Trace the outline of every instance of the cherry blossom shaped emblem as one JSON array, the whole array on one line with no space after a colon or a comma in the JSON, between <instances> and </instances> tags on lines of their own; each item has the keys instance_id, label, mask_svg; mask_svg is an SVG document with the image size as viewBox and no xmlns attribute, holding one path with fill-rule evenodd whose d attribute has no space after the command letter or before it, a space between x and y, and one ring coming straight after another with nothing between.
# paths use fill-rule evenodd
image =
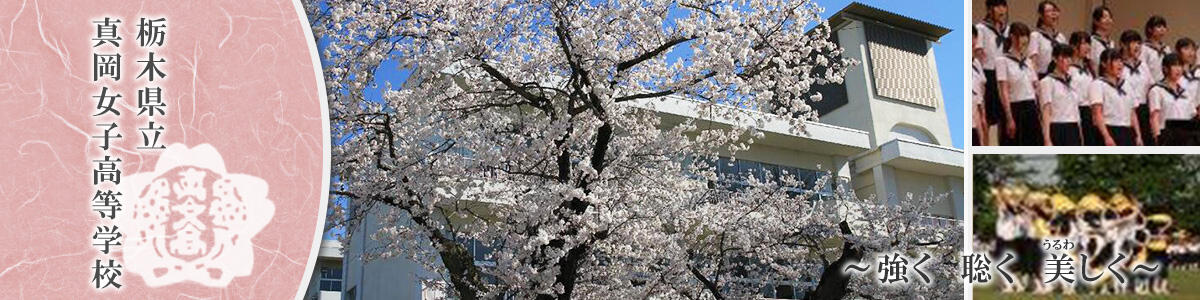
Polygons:
<instances>
[{"instance_id":1,"label":"cherry blossom shaped emblem","mask_svg":"<svg viewBox=\"0 0 1200 300\"><path fill-rule=\"evenodd\" d=\"M123 242L123 260L126 271L140 275L148 286L155 287L190 281L212 287L226 287L234 277L249 275L253 269L254 257L252 239L272 218L275 211L274 205L268 198L268 183L260 178L252 175L229 173L219 152L209 144L202 144L190 149L181 144L173 144L163 151L152 172L126 175L120 185L123 209L114 222L125 234Z\"/></svg>"}]
</instances>

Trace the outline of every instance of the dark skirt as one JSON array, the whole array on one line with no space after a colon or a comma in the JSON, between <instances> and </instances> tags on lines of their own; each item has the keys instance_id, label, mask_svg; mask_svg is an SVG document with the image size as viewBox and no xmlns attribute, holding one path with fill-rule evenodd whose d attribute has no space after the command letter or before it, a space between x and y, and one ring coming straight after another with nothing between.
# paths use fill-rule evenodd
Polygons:
<instances>
[{"instance_id":1,"label":"dark skirt","mask_svg":"<svg viewBox=\"0 0 1200 300\"><path fill-rule=\"evenodd\" d=\"M1109 125L1107 127L1112 138L1113 138L1115 145L1120 146L1136 146L1135 135L1132 128L1128 126L1115 126Z\"/></svg>"},{"instance_id":2,"label":"dark skirt","mask_svg":"<svg viewBox=\"0 0 1200 300\"><path fill-rule=\"evenodd\" d=\"M988 124L1002 124L1005 118L1003 112L999 94L998 82L996 78L996 74L994 70L984 70L984 74L986 80L985 84L984 103L986 111ZM1000 129L1004 129L1002 125Z\"/></svg>"},{"instance_id":3,"label":"dark skirt","mask_svg":"<svg viewBox=\"0 0 1200 300\"><path fill-rule=\"evenodd\" d=\"M1156 145L1150 124L1150 111L1148 105L1143 104L1136 107L1136 111L1138 118L1139 125L1139 129L1141 132L1141 137L1143 141L1143 145L1149 146L1152 145Z\"/></svg>"},{"instance_id":4,"label":"dark skirt","mask_svg":"<svg viewBox=\"0 0 1200 300\"><path fill-rule=\"evenodd\" d=\"M1148 252L1148 257L1147 262L1151 264L1158 264L1159 271L1154 274L1154 277L1167 278L1168 274L1169 267L1171 263L1170 256L1164 251L1152 251L1154 250Z\"/></svg>"},{"instance_id":5,"label":"dark skirt","mask_svg":"<svg viewBox=\"0 0 1200 300\"><path fill-rule=\"evenodd\" d=\"M1024 100L1026 101L1012 102L1010 105L1016 127L1016 135L1012 138L1001 142L1001 145L1034 146L1040 146L1045 144L1041 127L1040 115L1041 113L1035 100ZM1002 137L1007 137L1005 130L1001 130Z\"/></svg>"},{"instance_id":6,"label":"dark skirt","mask_svg":"<svg viewBox=\"0 0 1200 300\"><path fill-rule=\"evenodd\" d=\"M1104 142L1099 130L1093 123L1092 112L1092 108L1089 106L1079 106L1080 116L1080 124L1083 136L1083 144L1087 146L1103 146Z\"/></svg>"},{"instance_id":7,"label":"dark skirt","mask_svg":"<svg viewBox=\"0 0 1200 300\"><path fill-rule=\"evenodd\" d=\"M1050 131L1052 143L1056 146L1080 146L1082 142L1079 124L1077 123L1050 123Z\"/></svg>"},{"instance_id":8,"label":"dark skirt","mask_svg":"<svg viewBox=\"0 0 1200 300\"><path fill-rule=\"evenodd\" d=\"M1197 145L1198 130L1200 127L1195 120L1167 120L1166 125L1158 139L1158 145L1167 146L1180 146Z\"/></svg>"},{"instance_id":9,"label":"dark skirt","mask_svg":"<svg viewBox=\"0 0 1200 300\"><path fill-rule=\"evenodd\" d=\"M1027 274L1032 274L1038 276L1043 276L1042 271L1043 264L1046 263L1044 259L1045 255L1044 250L1041 248L1038 240L1027 237L1017 239L1019 254L1019 260L1018 269Z\"/></svg>"}]
</instances>

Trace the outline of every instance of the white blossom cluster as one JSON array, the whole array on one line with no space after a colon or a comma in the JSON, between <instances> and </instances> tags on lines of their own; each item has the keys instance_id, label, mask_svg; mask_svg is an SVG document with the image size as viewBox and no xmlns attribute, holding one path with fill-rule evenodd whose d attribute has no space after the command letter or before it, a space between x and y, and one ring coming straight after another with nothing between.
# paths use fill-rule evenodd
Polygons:
<instances>
[{"instance_id":1,"label":"white blossom cluster","mask_svg":"<svg viewBox=\"0 0 1200 300\"><path fill-rule=\"evenodd\" d=\"M867 251L936 249L948 254L961 245L961 229L924 225L917 219L936 197L924 197L883 209L861 209L878 201L858 198L839 184L832 198L818 200L815 192L788 195L783 187L801 185L792 175L779 182L747 176L745 189L723 190L711 163L719 156L734 157L762 138L761 123L784 120L796 134L817 115L805 102L821 99L812 86L839 82L853 61L841 58L841 49L830 40L831 29L818 16L823 10L813 1L581 1L385 0L381 1L313 1L306 3L317 38L328 43L322 53L334 131L332 196L348 198L355 206L336 206L332 219L351 226L372 208L390 207L372 237L384 246L371 252L369 258L403 257L423 263L427 269L440 275L448 293L467 298L504 294L521 299L675 299L741 299L758 295L765 283L819 277L825 263L835 258L846 240ZM455 255L469 239L500 242L492 257L496 266L480 267ZM697 119L667 121L652 108L666 98L698 100ZM372 86L379 67L386 60L412 72L401 86ZM872 223L870 229L844 236L837 228L852 208ZM874 283L850 288L863 296L874 292ZM935 246L916 245L918 237L943 241ZM368 89L382 89L382 99L368 99ZM733 120L731 126L713 125L714 118ZM930 292L928 298L949 296Z\"/></svg>"}]
</instances>

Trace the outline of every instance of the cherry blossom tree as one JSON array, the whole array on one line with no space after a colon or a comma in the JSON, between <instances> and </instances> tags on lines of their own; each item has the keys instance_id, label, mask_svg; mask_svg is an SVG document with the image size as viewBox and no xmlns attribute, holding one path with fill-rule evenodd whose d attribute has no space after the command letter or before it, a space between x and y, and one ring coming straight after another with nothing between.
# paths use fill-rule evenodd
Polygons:
<instances>
[{"instance_id":1,"label":"cherry blossom tree","mask_svg":"<svg viewBox=\"0 0 1200 300\"><path fill-rule=\"evenodd\" d=\"M405 257L441 276L448 293L467 300L506 294L522 299L667 298L740 299L759 294L765 284L821 277L819 290L836 295L871 296L922 292L932 298L961 295L952 260L961 244L961 228L931 225L920 217L937 196L909 197L894 206L881 206L874 198L860 199L829 176L809 183L792 174L765 176L721 174L713 168L719 156L734 159L761 138L764 124L783 124L795 134L818 115L806 103L822 99L813 86L840 82L852 60L843 59L817 4L811 1L568 1L395 0L389 1L312 1L306 3L317 39L327 43L322 54L336 144L333 149L334 195L355 205L335 207L333 226L354 226L375 212L381 228L370 237L385 245L368 258ZM846 276L835 268L855 258L888 251L924 251L938 255L938 262L925 265L939 282L927 286L889 287ZM400 86L374 86L376 71L387 60L410 72ZM479 267L463 243L470 240L495 242L494 266ZM654 108L669 103L689 107L699 117L668 121ZM812 187L835 186L831 197L820 197ZM367 97L371 89L380 89L382 97ZM788 188L810 184L803 192Z\"/></svg>"}]
</instances>

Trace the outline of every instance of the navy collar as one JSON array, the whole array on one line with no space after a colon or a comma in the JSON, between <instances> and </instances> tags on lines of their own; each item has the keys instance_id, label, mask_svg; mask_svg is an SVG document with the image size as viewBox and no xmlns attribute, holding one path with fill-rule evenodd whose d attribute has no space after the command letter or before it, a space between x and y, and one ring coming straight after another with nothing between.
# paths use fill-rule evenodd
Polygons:
<instances>
[{"instance_id":1,"label":"navy collar","mask_svg":"<svg viewBox=\"0 0 1200 300\"><path fill-rule=\"evenodd\" d=\"M1186 91L1183 84L1178 85L1178 89L1172 89L1166 81L1165 79L1159 82L1154 85L1154 87L1162 88L1172 95L1174 99L1178 100L1178 99L1182 98Z\"/></svg>"},{"instance_id":2,"label":"navy collar","mask_svg":"<svg viewBox=\"0 0 1200 300\"><path fill-rule=\"evenodd\" d=\"M1123 96L1127 93L1123 90L1122 86L1124 85L1124 80L1118 80L1120 81L1113 83L1115 82L1110 81L1107 77L1105 77L1101 79L1101 80L1117 91L1119 96Z\"/></svg>"},{"instance_id":3,"label":"navy collar","mask_svg":"<svg viewBox=\"0 0 1200 300\"><path fill-rule=\"evenodd\" d=\"M1010 55L1006 55L1006 57L1015 62L1018 63L1021 68L1024 69L1028 68L1026 61L1027 61L1027 58L1023 59L1020 59L1014 56Z\"/></svg>"}]
</instances>

